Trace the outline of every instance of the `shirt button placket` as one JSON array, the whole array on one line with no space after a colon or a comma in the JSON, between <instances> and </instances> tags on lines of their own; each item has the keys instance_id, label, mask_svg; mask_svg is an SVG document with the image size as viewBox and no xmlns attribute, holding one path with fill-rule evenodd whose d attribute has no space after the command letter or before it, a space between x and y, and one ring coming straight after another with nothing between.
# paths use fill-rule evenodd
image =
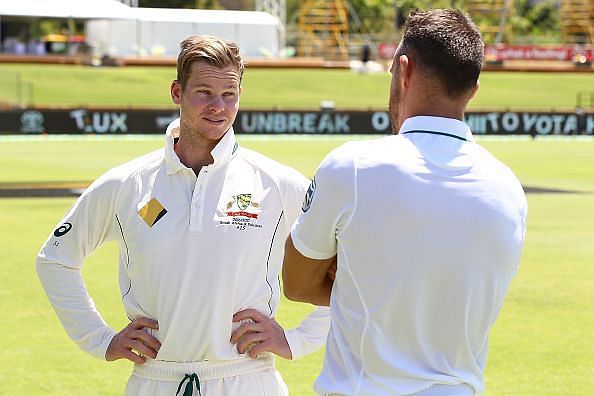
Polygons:
<instances>
[{"instance_id":1,"label":"shirt button placket","mask_svg":"<svg viewBox=\"0 0 594 396\"><path fill-rule=\"evenodd\" d=\"M197 207L199 206L200 196L200 186L197 186L195 189L193 199L193 205Z\"/></svg>"},{"instance_id":2,"label":"shirt button placket","mask_svg":"<svg viewBox=\"0 0 594 396\"><path fill-rule=\"evenodd\" d=\"M191 218L192 227L190 228L197 230L202 228L201 221L200 210L200 206L202 191L203 190L204 176L209 172L205 169L204 171L199 173L194 190L192 199Z\"/></svg>"}]
</instances>

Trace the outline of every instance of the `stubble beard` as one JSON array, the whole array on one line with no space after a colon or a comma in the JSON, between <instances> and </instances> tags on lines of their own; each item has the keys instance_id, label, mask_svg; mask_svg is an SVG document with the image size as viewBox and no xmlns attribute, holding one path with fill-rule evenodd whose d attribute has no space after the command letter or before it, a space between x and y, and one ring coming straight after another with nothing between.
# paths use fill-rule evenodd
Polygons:
<instances>
[{"instance_id":1,"label":"stubble beard","mask_svg":"<svg viewBox=\"0 0 594 396\"><path fill-rule=\"evenodd\" d=\"M207 121L202 119L203 115L196 115L196 119L190 120L186 119L181 123L180 127L184 130L184 134L194 142L200 142L201 144L212 145L212 144L216 145L224 136L232 126L232 122L222 127L216 127L208 124ZM209 118L209 115L205 116ZM215 116L210 118L216 118Z\"/></svg>"}]
</instances>

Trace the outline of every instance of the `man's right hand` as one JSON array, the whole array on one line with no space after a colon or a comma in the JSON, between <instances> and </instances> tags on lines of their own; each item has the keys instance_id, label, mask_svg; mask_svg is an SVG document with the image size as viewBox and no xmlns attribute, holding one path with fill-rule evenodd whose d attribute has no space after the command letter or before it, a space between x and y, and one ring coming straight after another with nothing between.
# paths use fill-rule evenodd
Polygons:
<instances>
[{"instance_id":1,"label":"man's right hand","mask_svg":"<svg viewBox=\"0 0 594 396\"><path fill-rule=\"evenodd\" d=\"M130 323L112 338L105 355L106 361L113 361L124 358L138 364L144 364L147 357L155 359L161 344L157 339L143 329L148 328L158 330L158 321L144 317L140 317Z\"/></svg>"}]
</instances>

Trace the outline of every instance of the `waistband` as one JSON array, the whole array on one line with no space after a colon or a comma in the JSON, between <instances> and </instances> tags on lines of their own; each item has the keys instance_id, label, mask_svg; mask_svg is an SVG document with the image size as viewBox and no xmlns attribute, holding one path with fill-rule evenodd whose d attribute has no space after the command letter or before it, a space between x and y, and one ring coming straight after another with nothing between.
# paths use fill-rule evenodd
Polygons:
<instances>
[{"instance_id":1,"label":"waistband","mask_svg":"<svg viewBox=\"0 0 594 396\"><path fill-rule=\"evenodd\" d=\"M152 380L170 382L178 382L187 374L196 374L201 381L205 381L226 378L258 371L270 368L274 368L274 356L271 354L264 354L256 359L245 357L224 361L205 361L184 363L178 362L171 362L148 359L144 364L134 364L133 375Z\"/></svg>"},{"instance_id":2,"label":"waistband","mask_svg":"<svg viewBox=\"0 0 594 396\"><path fill-rule=\"evenodd\" d=\"M439 395L446 396L474 396L475 392L473 387L467 384L463 383L463 384L452 385L436 384L430 387L418 392L411 395L412 396L435 396Z\"/></svg>"}]
</instances>

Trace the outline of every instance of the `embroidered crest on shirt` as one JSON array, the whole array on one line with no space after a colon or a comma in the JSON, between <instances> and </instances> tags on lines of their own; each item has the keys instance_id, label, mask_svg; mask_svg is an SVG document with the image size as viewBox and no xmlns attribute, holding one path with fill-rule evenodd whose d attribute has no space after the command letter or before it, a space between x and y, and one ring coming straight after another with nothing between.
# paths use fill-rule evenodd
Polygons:
<instances>
[{"instance_id":1,"label":"embroidered crest on shirt","mask_svg":"<svg viewBox=\"0 0 594 396\"><path fill-rule=\"evenodd\" d=\"M220 224L226 224L235 225L237 229L244 230L248 227L253 227L260 228L263 226L257 222L260 213L261 207L260 203L254 201L252 193L243 193L232 196L226 205L224 212L228 219L220 220Z\"/></svg>"},{"instance_id":2,"label":"embroidered crest on shirt","mask_svg":"<svg viewBox=\"0 0 594 396\"><path fill-rule=\"evenodd\" d=\"M238 208L243 211L244 210L251 204L251 200L252 196L251 194L240 194L235 197Z\"/></svg>"},{"instance_id":3,"label":"embroidered crest on shirt","mask_svg":"<svg viewBox=\"0 0 594 396\"><path fill-rule=\"evenodd\" d=\"M239 194L233 197L231 201L227 203L227 216L240 217L245 217L250 218L257 219L259 214L260 204L252 201L252 194L247 194Z\"/></svg>"},{"instance_id":4,"label":"embroidered crest on shirt","mask_svg":"<svg viewBox=\"0 0 594 396\"><path fill-rule=\"evenodd\" d=\"M152 198L148 203L138 210L139 216L144 220L146 224L150 227L154 226L167 212L167 211L163 206L156 198Z\"/></svg>"}]
</instances>

